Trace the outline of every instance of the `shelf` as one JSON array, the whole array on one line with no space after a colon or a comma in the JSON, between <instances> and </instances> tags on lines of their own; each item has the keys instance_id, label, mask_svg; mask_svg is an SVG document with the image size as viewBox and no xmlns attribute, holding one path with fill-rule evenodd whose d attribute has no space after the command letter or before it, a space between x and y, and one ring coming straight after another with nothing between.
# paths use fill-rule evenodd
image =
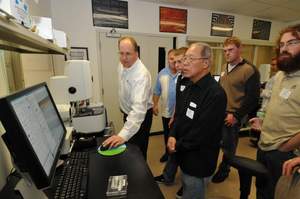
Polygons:
<instances>
[{"instance_id":1,"label":"shelf","mask_svg":"<svg viewBox=\"0 0 300 199\"><path fill-rule=\"evenodd\" d=\"M67 50L62 48L43 38L27 29L21 25L14 22L0 15L0 49L15 51L22 53L27 53L50 54L66 54Z\"/></svg>"}]
</instances>

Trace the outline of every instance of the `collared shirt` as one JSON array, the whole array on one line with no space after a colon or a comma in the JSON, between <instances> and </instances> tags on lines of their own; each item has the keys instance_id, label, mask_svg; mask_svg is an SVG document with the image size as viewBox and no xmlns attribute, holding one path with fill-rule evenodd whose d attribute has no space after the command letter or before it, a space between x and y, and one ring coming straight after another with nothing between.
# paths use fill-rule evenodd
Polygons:
<instances>
[{"instance_id":1,"label":"collared shirt","mask_svg":"<svg viewBox=\"0 0 300 199\"><path fill-rule=\"evenodd\" d=\"M146 113L148 109L152 108L153 104L152 101L152 97L151 76L148 70L140 60L138 59L130 68L125 68L120 62L118 71L119 77L119 101L121 110L128 115L125 123L118 135L127 141L139 130L140 126L144 120Z\"/></svg>"},{"instance_id":2,"label":"collared shirt","mask_svg":"<svg viewBox=\"0 0 300 199\"><path fill-rule=\"evenodd\" d=\"M275 76L270 100L266 108L266 112L261 131L261 135L260 139L259 144L260 149L267 151L278 149L282 143L286 142L300 132L300 71L289 74L279 71Z\"/></svg>"},{"instance_id":3,"label":"collared shirt","mask_svg":"<svg viewBox=\"0 0 300 199\"><path fill-rule=\"evenodd\" d=\"M201 140L202 135L206 138L205 134L209 135L215 133L214 130L219 128L223 125L223 119L225 115L226 99L226 95L224 91L216 81L208 74L199 80L198 82L194 83L185 78L181 81L177 87L177 101L175 115L175 119L173 129L171 130L174 137L179 138L178 142L179 145L185 142L194 142L198 148L204 147L202 146L213 144L211 143L207 143L207 140ZM216 123L217 125L219 121L220 126L216 129ZM193 135L196 138L198 139L193 139ZM187 138L181 140L182 137ZM187 148L187 146L183 146L183 148Z\"/></svg>"},{"instance_id":4,"label":"collared shirt","mask_svg":"<svg viewBox=\"0 0 300 199\"><path fill-rule=\"evenodd\" d=\"M238 64L231 65L233 64L228 64L228 69L227 67L228 72L231 72L237 65Z\"/></svg>"},{"instance_id":5,"label":"collared shirt","mask_svg":"<svg viewBox=\"0 0 300 199\"><path fill-rule=\"evenodd\" d=\"M178 82L177 91L175 118L173 127L170 132L170 136L176 137L176 153L182 170L190 175L201 177L211 175L213 172L216 166L219 150L219 144L221 137L221 131L225 116L226 106L226 94L220 85L212 78L210 74L208 74L201 78L198 82L194 83L185 78Z\"/></svg>"},{"instance_id":6,"label":"collared shirt","mask_svg":"<svg viewBox=\"0 0 300 199\"><path fill-rule=\"evenodd\" d=\"M177 72L176 74L172 74L170 69L169 67L165 67L164 69L159 72L154 90L153 94L157 96L160 96L161 112L162 116L168 118L172 117L174 111L176 99L176 90Z\"/></svg>"}]
</instances>

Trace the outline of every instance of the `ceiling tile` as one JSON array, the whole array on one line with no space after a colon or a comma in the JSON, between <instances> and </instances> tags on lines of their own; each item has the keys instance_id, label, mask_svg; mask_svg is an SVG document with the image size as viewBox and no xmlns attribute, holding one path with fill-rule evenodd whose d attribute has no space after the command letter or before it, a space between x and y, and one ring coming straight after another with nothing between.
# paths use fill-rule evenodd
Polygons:
<instances>
[{"instance_id":1,"label":"ceiling tile","mask_svg":"<svg viewBox=\"0 0 300 199\"><path fill-rule=\"evenodd\" d=\"M299 13L294 11L287 8L272 7L272 8L264 10L263 10L255 15L260 18L262 18L276 20L282 21L284 22L295 21L299 19L300 19Z\"/></svg>"},{"instance_id":2,"label":"ceiling tile","mask_svg":"<svg viewBox=\"0 0 300 199\"><path fill-rule=\"evenodd\" d=\"M232 9L231 12L236 13L243 15L251 16L255 16L255 13L262 11L260 10L265 10L270 8L271 6L262 3L258 3L254 1L250 1L252 2L248 2L246 5L244 4L241 5L235 9Z\"/></svg>"},{"instance_id":3,"label":"ceiling tile","mask_svg":"<svg viewBox=\"0 0 300 199\"><path fill-rule=\"evenodd\" d=\"M290 1L288 0L252 0L259 3L264 3L264 4L276 6L288 3Z\"/></svg>"}]
</instances>

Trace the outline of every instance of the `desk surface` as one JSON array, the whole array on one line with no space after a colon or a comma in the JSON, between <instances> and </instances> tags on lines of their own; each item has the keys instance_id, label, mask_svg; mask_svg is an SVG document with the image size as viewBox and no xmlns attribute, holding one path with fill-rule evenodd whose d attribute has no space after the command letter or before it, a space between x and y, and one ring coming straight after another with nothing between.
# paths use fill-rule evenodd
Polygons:
<instances>
[{"instance_id":1,"label":"desk surface","mask_svg":"<svg viewBox=\"0 0 300 199\"><path fill-rule=\"evenodd\" d=\"M127 143L127 148L125 152L116 156L108 157L103 156L97 153L96 149L90 152L89 165L88 193L88 199L106 199L106 193L109 176L118 175L122 175L126 174L128 177L127 199L164 199L164 197L155 181L151 172L140 151L136 146ZM14 190L15 184L12 185L8 184L5 190L0 190L0 198L14 198L19 199L20 195L15 193ZM51 188L47 192L51 196Z\"/></svg>"},{"instance_id":2,"label":"desk surface","mask_svg":"<svg viewBox=\"0 0 300 199\"><path fill-rule=\"evenodd\" d=\"M118 175L128 175L128 182L127 199L163 199L164 197L161 192L157 184L154 180L153 176L139 149L133 145L127 144L127 148L125 152L121 154L111 157L102 156L95 151L90 154L89 165L88 198L91 199L99 199L106 198L106 193L109 176Z\"/></svg>"}]
</instances>

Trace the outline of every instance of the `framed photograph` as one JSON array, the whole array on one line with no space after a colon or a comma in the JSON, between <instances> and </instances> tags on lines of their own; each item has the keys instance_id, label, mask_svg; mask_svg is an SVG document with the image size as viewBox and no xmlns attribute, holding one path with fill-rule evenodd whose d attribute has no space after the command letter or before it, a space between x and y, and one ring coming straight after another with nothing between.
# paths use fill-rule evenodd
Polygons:
<instances>
[{"instance_id":1,"label":"framed photograph","mask_svg":"<svg viewBox=\"0 0 300 199\"><path fill-rule=\"evenodd\" d=\"M160 7L160 13L159 26L160 32L180 33L186 33L187 27L187 10L185 9L181 9L165 7Z\"/></svg>"},{"instance_id":2,"label":"framed photograph","mask_svg":"<svg viewBox=\"0 0 300 199\"><path fill-rule=\"evenodd\" d=\"M89 60L88 49L87 47L71 47L69 53L68 60Z\"/></svg>"},{"instance_id":3,"label":"framed photograph","mask_svg":"<svg viewBox=\"0 0 300 199\"><path fill-rule=\"evenodd\" d=\"M92 2L93 22L94 26L105 27L119 28L128 29L128 2L126 1L114 0L92 0Z\"/></svg>"},{"instance_id":4,"label":"framed photograph","mask_svg":"<svg viewBox=\"0 0 300 199\"><path fill-rule=\"evenodd\" d=\"M267 21L260 20L256 19L254 19L253 22L252 35L252 39L269 40L271 26L271 22Z\"/></svg>"},{"instance_id":5,"label":"framed photograph","mask_svg":"<svg viewBox=\"0 0 300 199\"><path fill-rule=\"evenodd\" d=\"M232 36L234 24L234 16L230 15L219 14L217 13L212 13L211 28L211 36L215 36L230 37Z\"/></svg>"}]
</instances>

